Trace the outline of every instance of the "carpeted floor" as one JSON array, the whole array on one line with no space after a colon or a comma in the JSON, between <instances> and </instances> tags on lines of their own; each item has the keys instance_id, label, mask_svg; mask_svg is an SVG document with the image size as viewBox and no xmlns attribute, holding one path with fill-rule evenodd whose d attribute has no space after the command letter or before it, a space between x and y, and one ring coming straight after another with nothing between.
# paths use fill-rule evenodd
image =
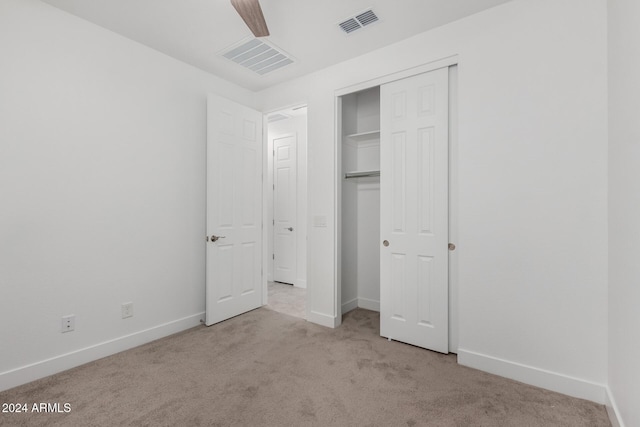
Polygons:
<instances>
[{"instance_id":1,"label":"carpeted floor","mask_svg":"<svg viewBox=\"0 0 640 427\"><path fill-rule=\"evenodd\" d=\"M1 393L0 402L49 402L70 403L70 413L0 414L0 424L15 426L111 426L123 425L174 426L574 426L610 426L603 406L540 389L457 365L455 355L443 355L378 337L379 313L358 309L345 315L343 326L333 330L262 308L208 328L203 326Z\"/></svg>"}]
</instances>

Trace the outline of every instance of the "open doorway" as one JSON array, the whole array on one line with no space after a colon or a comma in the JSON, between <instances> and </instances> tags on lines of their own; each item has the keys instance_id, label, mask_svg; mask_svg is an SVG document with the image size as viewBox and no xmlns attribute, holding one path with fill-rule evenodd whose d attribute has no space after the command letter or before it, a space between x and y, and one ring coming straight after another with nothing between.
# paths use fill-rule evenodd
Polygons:
<instances>
[{"instance_id":1,"label":"open doorway","mask_svg":"<svg viewBox=\"0 0 640 427\"><path fill-rule=\"evenodd\" d=\"M307 105L299 105L267 114L268 167L267 176L269 181L267 187L267 224L269 228L267 242L267 270L268 305L271 309L297 317L306 318L307 228L306 220L307 212L307 162L306 158L307 146Z\"/></svg>"}]
</instances>

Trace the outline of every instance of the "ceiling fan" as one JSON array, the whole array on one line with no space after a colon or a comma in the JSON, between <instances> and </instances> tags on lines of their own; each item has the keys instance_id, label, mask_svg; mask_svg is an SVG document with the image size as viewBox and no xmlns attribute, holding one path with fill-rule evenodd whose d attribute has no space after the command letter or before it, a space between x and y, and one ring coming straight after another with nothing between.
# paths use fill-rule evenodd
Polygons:
<instances>
[{"instance_id":1,"label":"ceiling fan","mask_svg":"<svg viewBox=\"0 0 640 427\"><path fill-rule=\"evenodd\" d=\"M252 32L255 37L262 37L269 36L269 31L266 24L261 7L260 8L259 0L231 0L232 4L238 13Z\"/></svg>"}]
</instances>

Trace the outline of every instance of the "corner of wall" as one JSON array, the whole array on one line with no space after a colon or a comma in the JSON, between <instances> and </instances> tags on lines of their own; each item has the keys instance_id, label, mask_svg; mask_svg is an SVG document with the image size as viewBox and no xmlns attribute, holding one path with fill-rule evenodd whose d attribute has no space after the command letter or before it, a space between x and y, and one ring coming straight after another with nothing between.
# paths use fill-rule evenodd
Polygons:
<instances>
[{"instance_id":1,"label":"corner of wall","mask_svg":"<svg viewBox=\"0 0 640 427\"><path fill-rule=\"evenodd\" d=\"M611 423L612 427L625 427L620 414L619 410L609 387L606 387L605 405L608 416Z\"/></svg>"},{"instance_id":2,"label":"corner of wall","mask_svg":"<svg viewBox=\"0 0 640 427\"><path fill-rule=\"evenodd\" d=\"M307 321L323 326L330 328L334 328L338 327L341 323L341 316L332 316L322 313L307 309Z\"/></svg>"}]
</instances>

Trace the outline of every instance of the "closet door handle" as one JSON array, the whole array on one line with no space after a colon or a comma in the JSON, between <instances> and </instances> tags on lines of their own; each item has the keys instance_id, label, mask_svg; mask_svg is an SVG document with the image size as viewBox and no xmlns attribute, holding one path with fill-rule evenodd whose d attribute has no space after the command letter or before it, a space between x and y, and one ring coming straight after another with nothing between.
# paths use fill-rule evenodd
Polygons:
<instances>
[{"instance_id":1,"label":"closet door handle","mask_svg":"<svg viewBox=\"0 0 640 427\"><path fill-rule=\"evenodd\" d=\"M383 242L383 246L387 247L389 246L389 242L388 240L384 240Z\"/></svg>"},{"instance_id":2,"label":"closet door handle","mask_svg":"<svg viewBox=\"0 0 640 427\"><path fill-rule=\"evenodd\" d=\"M289 228L284 228L287 230L291 232L294 230L293 227L287 227Z\"/></svg>"}]
</instances>

